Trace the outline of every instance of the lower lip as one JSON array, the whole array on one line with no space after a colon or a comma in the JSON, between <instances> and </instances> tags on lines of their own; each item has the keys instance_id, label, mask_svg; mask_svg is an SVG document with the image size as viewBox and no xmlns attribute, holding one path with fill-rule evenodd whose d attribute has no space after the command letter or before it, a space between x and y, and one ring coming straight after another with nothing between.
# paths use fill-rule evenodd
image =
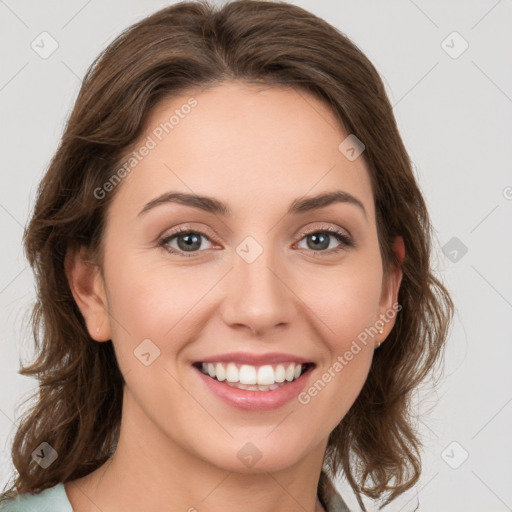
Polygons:
<instances>
[{"instance_id":1,"label":"lower lip","mask_svg":"<svg viewBox=\"0 0 512 512\"><path fill-rule=\"evenodd\" d=\"M208 376L195 367L194 369L210 391L211 391L222 400L229 405L240 409L258 411L274 410L280 408L299 394L305 386L311 372L312 367L297 379L276 389L267 391L252 391L235 388Z\"/></svg>"}]
</instances>

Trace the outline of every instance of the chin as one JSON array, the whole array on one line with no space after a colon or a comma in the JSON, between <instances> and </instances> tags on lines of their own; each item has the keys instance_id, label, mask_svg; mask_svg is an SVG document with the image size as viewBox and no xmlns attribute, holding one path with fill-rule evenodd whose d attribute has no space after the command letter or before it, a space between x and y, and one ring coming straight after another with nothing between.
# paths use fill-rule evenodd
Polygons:
<instances>
[{"instance_id":1,"label":"chin","mask_svg":"<svg viewBox=\"0 0 512 512\"><path fill-rule=\"evenodd\" d=\"M245 474L255 474L282 471L295 465L307 455L306 446L303 435L298 437L286 435L285 430L279 435L275 432L268 434L272 431L272 427L259 436L237 436L226 444L222 450L217 443L213 453L206 454L205 459L214 465L227 471Z\"/></svg>"}]
</instances>

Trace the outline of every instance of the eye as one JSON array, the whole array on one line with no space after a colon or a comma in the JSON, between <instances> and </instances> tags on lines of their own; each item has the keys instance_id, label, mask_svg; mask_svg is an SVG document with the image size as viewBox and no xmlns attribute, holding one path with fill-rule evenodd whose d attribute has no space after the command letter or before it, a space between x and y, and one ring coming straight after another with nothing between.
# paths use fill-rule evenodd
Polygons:
<instances>
[{"instance_id":1,"label":"eye","mask_svg":"<svg viewBox=\"0 0 512 512\"><path fill-rule=\"evenodd\" d=\"M164 238L159 243L159 245L169 252L179 254L186 257L193 256L193 253L202 252L198 250L203 247L204 250L203 238L204 239L211 243L207 235L201 232L180 228Z\"/></svg>"},{"instance_id":2,"label":"eye","mask_svg":"<svg viewBox=\"0 0 512 512\"><path fill-rule=\"evenodd\" d=\"M305 246L298 248L308 249L318 253L327 253L327 255L335 253L349 247L353 247L354 244L351 238L344 232L336 228L327 227L304 233L301 233L302 237L298 244L305 240ZM338 243L336 246L336 240Z\"/></svg>"},{"instance_id":3,"label":"eye","mask_svg":"<svg viewBox=\"0 0 512 512\"><path fill-rule=\"evenodd\" d=\"M306 232L300 233L301 238L299 244L304 240L306 243L306 247L298 247L301 249L307 249L316 256L326 256L331 255L347 248L353 247L354 243L349 235L339 229L328 226ZM184 228L180 228L163 238L159 243L160 246L170 253L185 257L194 257L198 253L212 247L204 247L203 239L212 244L210 237L200 231ZM337 240L338 244L334 244Z\"/></svg>"}]
</instances>

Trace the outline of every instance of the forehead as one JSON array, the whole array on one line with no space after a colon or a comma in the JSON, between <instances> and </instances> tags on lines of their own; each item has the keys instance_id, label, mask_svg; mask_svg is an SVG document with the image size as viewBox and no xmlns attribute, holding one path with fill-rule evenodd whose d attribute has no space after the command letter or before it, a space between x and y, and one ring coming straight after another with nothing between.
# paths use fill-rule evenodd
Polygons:
<instances>
[{"instance_id":1,"label":"forehead","mask_svg":"<svg viewBox=\"0 0 512 512\"><path fill-rule=\"evenodd\" d=\"M144 133L135 146L138 160L122 183L118 202L126 203L127 208L141 207L156 196L168 190L214 196L229 204L234 212L264 207L285 209L296 198L333 190L342 190L356 196L364 203L369 215L373 217L373 199L368 171L362 157L350 162L338 148L347 135L332 111L322 102L306 92L280 86L258 86L235 82L228 82L210 89L192 91L161 101L148 118ZM151 148L142 152L144 146Z\"/></svg>"}]
</instances>

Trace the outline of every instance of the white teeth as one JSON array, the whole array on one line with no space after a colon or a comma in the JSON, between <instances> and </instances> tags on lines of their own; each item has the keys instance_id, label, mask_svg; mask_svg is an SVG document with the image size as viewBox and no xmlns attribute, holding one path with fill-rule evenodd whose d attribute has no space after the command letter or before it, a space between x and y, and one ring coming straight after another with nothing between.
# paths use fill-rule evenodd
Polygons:
<instances>
[{"instance_id":1,"label":"white teeth","mask_svg":"<svg viewBox=\"0 0 512 512\"><path fill-rule=\"evenodd\" d=\"M217 363L215 370L216 377L219 381L223 381L226 380L226 372L224 367L221 363Z\"/></svg>"},{"instance_id":2,"label":"white teeth","mask_svg":"<svg viewBox=\"0 0 512 512\"><path fill-rule=\"evenodd\" d=\"M264 365L257 367L252 365L229 363L227 364L218 362L216 363L202 363L201 366L203 373L222 382L223 381L241 389L259 390L263 391L275 389L282 383L291 382L300 377L303 369L303 364L290 363L273 365Z\"/></svg>"},{"instance_id":3,"label":"white teeth","mask_svg":"<svg viewBox=\"0 0 512 512\"><path fill-rule=\"evenodd\" d=\"M271 365L265 365L258 368L257 375L257 381L258 385L267 385L274 384L275 380L274 371Z\"/></svg>"},{"instance_id":4,"label":"white teeth","mask_svg":"<svg viewBox=\"0 0 512 512\"><path fill-rule=\"evenodd\" d=\"M239 382L239 371L235 364L230 362L227 366L226 373L226 380L229 382Z\"/></svg>"},{"instance_id":5,"label":"white teeth","mask_svg":"<svg viewBox=\"0 0 512 512\"><path fill-rule=\"evenodd\" d=\"M286 375L285 369L283 365L279 364L281 365L277 365L274 375L275 382L280 383L285 381Z\"/></svg>"},{"instance_id":6,"label":"white teeth","mask_svg":"<svg viewBox=\"0 0 512 512\"><path fill-rule=\"evenodd\" d=\"M241 384L252 385L256 384L257 380L256 368L254 366L246 365L242 365L239 372L239 381Z\"/></svg>"},{"instance_id":7,"label":"white teeth","mask_svg":"<svg viewBox=\"0 0 512 512\"><path fill-rule=\"evenodd\" d=\"M278 385L280 384L262 385L247 385L239 383L227 383L230 387L234 387L240 389L254 391L268 391L276 389L282 386L284 384Z\"/></svg>"},{"instance_id":8,"label":"white teeth","mask_svg":"<svg viewBox=\"0 0 512 512\"><path fill-rule=\"evenodd\" d=\"M291 382L294 378L295 369L295 365L294 364L290 364L287 368L285 373L285 377L287 381Z\"/></svg>"}]
</instances>

